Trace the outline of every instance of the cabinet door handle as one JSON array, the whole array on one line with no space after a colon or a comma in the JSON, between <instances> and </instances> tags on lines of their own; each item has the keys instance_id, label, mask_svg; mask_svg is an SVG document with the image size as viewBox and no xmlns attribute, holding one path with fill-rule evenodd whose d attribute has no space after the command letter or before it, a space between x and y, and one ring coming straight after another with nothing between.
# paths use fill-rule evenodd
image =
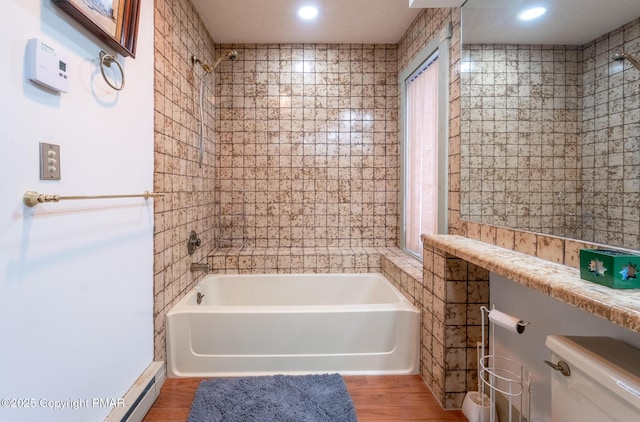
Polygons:
<instances>
[{"instance_id":1,"label":"cabinet door handle","mask_svg":"<svg viewBox=\"0 0 640 422\"><path fill-rule=\"evenodd\" d=\"M569 366L567 362L561 360L556 364L553 363L547 360L543 361L549 366L555 370L560 371L562 375L566 376L570 376L571 375L571 371Z\"/></svg>"}]
</instances>

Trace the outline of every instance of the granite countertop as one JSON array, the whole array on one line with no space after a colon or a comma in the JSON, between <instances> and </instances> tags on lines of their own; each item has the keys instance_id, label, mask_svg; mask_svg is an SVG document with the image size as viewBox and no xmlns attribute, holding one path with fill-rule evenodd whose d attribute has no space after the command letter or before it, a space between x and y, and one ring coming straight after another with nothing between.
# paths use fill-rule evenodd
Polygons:
<instances>
[{"instance_id":1,"label":"granite countertop","mask_svg":"<svg viewBox=\"0 0 640 422\"><path fill-rule=\"evenodd\" d=\"M456 235L422 235L424 243L484 268L488 270L598 316L640 334L640 289L617 290L581 279L578 269L476 240Z\"/></svg>"}]
</instances>

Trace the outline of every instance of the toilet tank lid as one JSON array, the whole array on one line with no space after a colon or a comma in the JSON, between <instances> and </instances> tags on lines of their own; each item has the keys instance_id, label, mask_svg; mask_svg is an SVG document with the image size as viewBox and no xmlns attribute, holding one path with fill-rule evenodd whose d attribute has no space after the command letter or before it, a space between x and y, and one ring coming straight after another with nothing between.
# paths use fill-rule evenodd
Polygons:
<instances>
[{"instance_id":1,"label":"toilet tank lid","mask_svg":"<svg viewBox=\"0 0 640 422\"><path fill-rule=\"evenodd\" d=\"M549 335L545 343L547 347L559 357L567 362L572 369L578 369L591 377L615 394L623 396L634 401L637 406L640 399L640 351L624 342L610 337L570 336Z\"/></svg>"}]
</instances>

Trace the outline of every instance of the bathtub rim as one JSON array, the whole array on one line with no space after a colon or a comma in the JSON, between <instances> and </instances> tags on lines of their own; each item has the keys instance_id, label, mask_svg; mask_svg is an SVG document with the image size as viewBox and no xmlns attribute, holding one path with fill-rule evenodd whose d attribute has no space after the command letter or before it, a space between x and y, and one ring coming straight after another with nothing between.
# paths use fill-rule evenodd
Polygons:
<instances>
[{"instance_id":1,"label":"bathtub rim","mask_svg":"<svg viewBox=\"0 0 640 422\"><path fill-rule=\"evenodd\" d=\"M165 316L194 312L204 312L255 313L268 311L278 313L293 313L312 309L323 312L341 311L350 310L354 312L363 311L380 311L399 310L420 313L419 309L412 303L381 273L368 272L366 273L271 273L265 274L261 273L239 274L208 274L190 290L167 312ZM204 306L188 302L198 293L199 289L211 279L223 278L261 277L261 276L286 277L306 277L321 276L325 277L336 276L374 276L390 288L397 300L393 302L377 303L364 303L305 305L215 305Z\"/></svg>"}]
</instances>

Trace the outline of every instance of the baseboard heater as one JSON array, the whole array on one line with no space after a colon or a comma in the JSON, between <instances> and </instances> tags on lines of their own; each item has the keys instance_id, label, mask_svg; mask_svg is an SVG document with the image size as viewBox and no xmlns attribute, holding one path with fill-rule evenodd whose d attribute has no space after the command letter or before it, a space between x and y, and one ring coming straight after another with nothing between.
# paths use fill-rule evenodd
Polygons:
<instances>
[{"instance_id":1,"label":"baseboard heater","mask_svg":"<svg viewBox=\"0 0 640 422\"><path fill-rule=\"evenodd\" d=\"M124 395L124 406L114 408L103 422L141 422L155 401L159 394L166 377L165 363L161 361L154 361L145 370Z\"/></svg>"}]
</instances>

